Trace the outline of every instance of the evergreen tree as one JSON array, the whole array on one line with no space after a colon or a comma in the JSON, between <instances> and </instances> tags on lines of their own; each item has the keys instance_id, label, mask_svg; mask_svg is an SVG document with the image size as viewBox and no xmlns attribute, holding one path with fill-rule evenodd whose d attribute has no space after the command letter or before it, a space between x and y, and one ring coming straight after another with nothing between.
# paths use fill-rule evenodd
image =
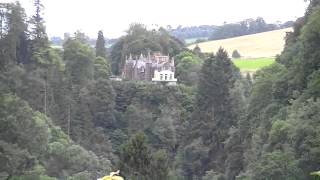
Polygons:
<instances>
[{"instance_id":1,"label":"evergreen tree","mask_svg":"<svg viewBox=\"0 0 320 180\"><path fill-rule=\"evenodd\" d=\"M132 179L147 180L150 175L150 171L149 173L150 168L151 160L152 157L151 152L148 146L147 147L146 139L145 135L143 133L139 133L131 139L127 144L123 145L122 149L120 153L120 166L127 178Z\"/></svg>"},{"instance_id":2,"label":"evergreen tree","mask_svg":"<svg viewBox=\"0 0 320 180\"><path fill-rule=\"evenodd\" d=\"M240 58L241 56L239 52L237 51L239 50L234 50L232 53L232 58Z\"/></svg>"},{"instance_id":3,"label":"evergreen tree","mask_svg":"<svg viewBox=\"0 0 320 180\"><path fill-rule=\"evenodd\" d=\"M225 173L225 161L227 156L223 141L224 142L229 138L229 129L233 126L237 126L237 117L235 113L235 108L232 102L231 90L234 86L236 78L236 73L235 68L230 59L227 53L224 49L220 48L216 54L216 56L211 55L204 63L200 72L199 81L192 124L190 128L192 129L191 136L188 136L192 143L185 148L186 154L193 154L197 159L190 158L191 161L197 161L196 165L191 168L194 174L192 174L200 177L203 176L205 171L213 170L219 173ZM200 146L197 148L194 146Z\"/></svg>"},{"instance_id":4,"label":"evergreen tree","mask_svg":"<svg viewBox=\"0 0 320 180\"><path fill-rule=\"evenodd\" d=\"M98 33L98 37L96 41L96 56L99 57L99 56L105 58L106 58L106 54L105 41L104 36L102 31L99 31Z\"/></svg>"},{"instance_id":5,"label":"evergreen tree","mask_svg":"<svg viewBox=\"0 0 320 180\"><path fill-rule=\"evenodd\" d=\"M45 26L44 24L44 20L42 16L43 5L41 1L42 0L34 0L35 14L32 16L31 20L32 28L31 34L33 38L34 42L33 43L33 48L47 47L48 45L48 38L46 32Z\"/></svg>"},{"instance_id":6,"label":"evergreen tree","mask_svg":"<svg viewBox=\"0 0 320 180\"><path fill-rule=\"evenodd\" d=\"M213 55L205 61L202 67L200 74L198 89L196 104L198 113L202 116L210 116L202 119L205 120L211 119L215 121L221 121L217 123L221 125L226 124L228 128L228 126L232 125L231 121L232 113L228 110L231 110L230 97L230 90L233 86L235 81L235 77L234 66L229 58L227 53L224 49L220 48L217 53L215 57Z\"/></svg>"},{"instance_id":7,"label":"evergreen tree","mask_svg":"<svg viewBox=\"0 0 320 180\"><path fill-rule=\"evenodd\" d=\"M24 10L18 2L14 4L0 4L2 24L0 43L0 47L3 51L0 51L1 67L0 69L4 70L9 65L20 63L27 63L29 56L29 45L27 25L26 20L26 16Z\"/></svg>"},{"instance_id":8,"label":"evergreen tree","mask_svg":"<svg viewBox=\"0 0 320 180\"><path fill-rule=\"evenodd\" d=\"M197 43L193 50L193 54L194 53L199 56L202 52L201 53L201 49L198 45Z\"/></svg>"}]
</instances>

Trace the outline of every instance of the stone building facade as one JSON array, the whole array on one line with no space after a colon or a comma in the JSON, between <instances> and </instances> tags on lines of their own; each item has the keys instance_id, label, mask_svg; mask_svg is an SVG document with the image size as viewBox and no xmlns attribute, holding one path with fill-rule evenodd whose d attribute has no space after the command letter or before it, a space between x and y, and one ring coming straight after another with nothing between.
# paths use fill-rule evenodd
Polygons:
<instances>
[{"instance_id":1,"label":"stone building facade","mask_svg":"<svg viewBox=\"0 0 320 180\"><path fill-rule=\"evenodd\" d=\"M166 83L170 85L175 85L177 81L175 77L175 70L174 59L169 57L169 56L162 55L161 53L155 53L152 55L145 56L141 54L140 57L133 58L131 55L126 60L123 71L122 72L122 78L127 80L142 81L148 81L157 83L158 82L162 82Z\"/></svg>"}]
</instances>

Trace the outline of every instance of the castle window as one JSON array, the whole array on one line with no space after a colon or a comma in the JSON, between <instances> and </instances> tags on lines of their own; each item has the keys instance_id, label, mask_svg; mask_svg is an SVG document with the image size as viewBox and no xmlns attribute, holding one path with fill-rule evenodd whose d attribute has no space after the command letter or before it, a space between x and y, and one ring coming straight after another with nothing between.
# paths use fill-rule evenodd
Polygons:
<instances>
[{"instance_id":1,"label":"castle window","mask_svg":"<svg viewBox=\"0 0 320 180\"><path fill-rule=\"evenodd\" d=\"M165 80L167 80L167 74L165 74Z\"/></svg>"},{"instance_id":2,"label":"castle window","mask_svg":"<svg viewBox=\"0 0 320 180\"><path fill-rule=\"evenodd\" d=\"M160 80L163 80L163 74L160 74Z\"/></svg>"}]
</instances>

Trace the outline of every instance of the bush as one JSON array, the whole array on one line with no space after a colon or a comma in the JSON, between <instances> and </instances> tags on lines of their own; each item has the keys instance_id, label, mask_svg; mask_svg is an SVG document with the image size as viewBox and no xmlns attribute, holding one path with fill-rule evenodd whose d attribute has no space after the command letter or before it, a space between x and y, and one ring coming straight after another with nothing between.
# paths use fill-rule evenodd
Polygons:
<instances>
[{"instance_id":1,"label":"bush","mask_svg":"<svg viewBox=\"0 0 320 180\"><path fill-rule=\"evenodd\" d=\"M241 57L240 53L236 50L234 50L232 54L232 58L240 58Z\"/></svg>"}]
</instances>

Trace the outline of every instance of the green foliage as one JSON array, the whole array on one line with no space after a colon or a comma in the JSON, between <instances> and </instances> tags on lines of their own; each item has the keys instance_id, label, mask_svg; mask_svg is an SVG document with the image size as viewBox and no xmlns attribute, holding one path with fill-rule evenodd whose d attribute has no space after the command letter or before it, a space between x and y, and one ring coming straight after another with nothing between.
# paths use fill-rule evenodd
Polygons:
<instances>
[{"instance_id":1,"label":"green foliage","mask_svg":"<svg viewBox=\"0 0 320 180\"><path fill-rule=\"evenodd\" d=\"M94 79L98 79L99 77L102 78L106 78L110 77L111 73L111 68L106 59L101 57L96 57L94 61Z\"/></svg>"},{"instance_id":2,"label":"green foliage","mask_svg":"<svg viewBox=\"0 0 320 180\"><path fill-rule=\"evenodd\" d=\"M83 43L80 39L74 38L76 39L69 39L65 42L64 47L64 56L63 58L66 63L66 70L68 73L68 75L72 84L82 86L88 83L88 81L92 79L93 77L93 72L94 68L93 66L94 60L94 56L93 51L88 45Z\"/></svg>"},{"instance_id":3,"label":"green foliage","mask_svg":"<svg viewBox=\"0 0 320 180\"><path fill-rule=\"evenodd\" d=\"M37 0L36 5L37 12L32 21L32 32L28 32L24 11L18 3L5 6L11 14L6 14L11 21L6 21L10 27L5 34L1 34L0 47L6 46L6 50L2 51L0 56L4 58L3 65L0 74L1 91L0 96L0 125L0 174L7 179L56 179L51 177L62 179L73 176L77 178L93 179L110 171L111 165L112 147L104 132L94 127L94 123L112 114L113 103L113 89L108 81L102 76L108 76L109 69L104 59L97 60L95 70L93 65L94 61L94 54L92 49L85 44L80 33L76 34L75 38L66 43L64 52L50 48L46 37L43 22L40 16L41 3ZM81 144L96 153L94 153L74 143L70 138L77 140L82 138ZM93 120L86 117L92 117L89 110L93 110L92 113L98 112ZM80 137L68 132L77 132L82 129ZM62 60L62 55L64 55L66 66ZM52 124L62 125L62 129L58 127ZM31 34L30 40L25 34ZM90 107L86 107L85 103L90 103ZM90 140L96 145L89 145ZM88 102L87 97L92 99ZM94 80L94 70L96 71ZM89 89L90 93L85 92ZM76 107L77 102L80 106ZM77 127L85 127L83 129Z\"/></svg>"},{"instance_id":4,"label":"green foliage","mask_svg":"<svg viewBox=\"0 0 320 180\"><path fill-rule=\"evenodd\" d=\"M91 177L90 173L86 172L81 172L79 173L78 173L74 175L73 176L68 178L67 180L87 180L91 178Z\"/></svg>"},{"instance_id":5,"label":"green foliage","mask_svg":"<svg viewBox=\"0 0 320 180\"><path fill-rule=\"evenodd\" d=\"M112 65L112 72L117 75L121 74L122 69L124 65L126 57L131 54L135 56L139 56L141 54L147 54L151 51L152 52L159 51L165 54L169 54L170 56L174 56L178 54L182 49L182 43L178 40L168 34L165 29L161 28L157 32L156 30L148 31L144 25L140 24L131 24L128 31L127 30L127 35L120 38L117 43L114 44L111 51Z\"/></svg>"},{"instance_id":6,"label":"green foliage","mask_svg":"<svg viewBox=\"0 0 320 180\"><path fill-rule=\"evenodd\" d=\"M298 163L295 159L293 153L288 150L284 152L276 151L262 155L260 163L259 161L254 168L253 174L253 179L259 180L276 179L293 180L298 179L302 179L301 174L301 170L297 167L297 163Z\"/></svg>"},{"instance_id":7,"label":"green foliage","mask_svg":"<svg viewBox=\"0 0 320 180\"><path fill-rule=\"evenodd\" d=\"M179 82L189 86L196 85L198 80L198 74L201 68L201 66L202 60L197 56L191 52L185 51L183 51L175 57L176 73L177 79L179 79Z\"/></svg>"},{"instance_id":8,"label":"green foliage","mask_svg":"<svg viewBox=\"0 0 320 180\"><path fill-rule=\"evenodd\" d=\"M161 150L155 153L152 153L147 143L146 138L144 134L140 132L133 137L129 142L123 145L120 155L120 162L121 162L120 166L124 173L127 178L134 179L150 179L161 180L168 179L168 168L169 162L167 155L165 151Z\"/></svg>"},{"instance_id":9,"label":"green foliage","mask_svg":"<svg viewBox=\"0 0 320 180\"><path fill-rule=\"evenodd\" d=\"M159 150L153 154L151 165L151 175L152 173L151 179L158 180L164 180L168 179L169 164L169 160L167 154L164 150Z\"/></svg>"},{"instance_id":10,"label":"green foliage","mask_svg":"<svg viewBox=\"0 0 320 180\"><path fill-rule=\"evenodd\" d=\"M112 48L113 73L119 73L125 57L131 53L135 55L152 51L160 51L176 58L176 73L181 82L187 85L165 86L146 83L120 82L109 82L110 66L105 57L103 33L99 33L95 54L94 49L88 46L86 35L78 31L74 37L65 42L63 51L53 49L48 46L43 21L40 15L41 2L37 0L35 4L37 10L32 22L27 24L23 8L18 3L2 5L7 11L5 15L7 29L0 34L1 59L0 86L0 175L6 179L29 180L80 179L94 179L101 177L117 167L127 178L134 179L174 180L213 179L244 179L248 180L287 179L301 180L310 178L310 172L316 171L320 162L320 143L319 56L320 12L318 0L311 1L305 17L296 22L293 33L288 34L284 52L276 58L276 63L257 71L253 78L249 76L242 78L238 70L233 64L225 51L221 49L214 55L208 56L196 48L193 52L182 51L182 44L162 29L149 31L141 24L133 24L128 31ZM250 27L259 32L265 24L261 18ZM28 33L27 25L31 25L32 31Z\"/></svg>"},{"instance_id":11,"label":"green foliage","mask_svg":"<svg viewBox=\"0 0 320 180\"><path fill-rule=\"evenodd\" d=\"M202 179L205 180L223 180L225 179L223 175L219 173L213 172L215 171L207 171L205 175Z\"/></svg>"},{"instance_id":12,"label":"green foliage","mask_svg":"<svg viewBox=\"0 0 320 180\"><path fill-rule=\"evenodd\" d=\"M9 177L15 175L21 175L20 179L45 179L45 174L47 173L55 177L65 177L72 174L83 171L83 168L87 169L91 173L98 169L100 170L102 164L94 154L77 145L70 143L66 136L61 130L52 125L51 121L42 114L33 111L25 102L14 96L6 95L1 95L1 120L2 128L0 132L1 140L0 146L1 152L0 154L1 164L0 172L5 172ZM38 163L45 164L41 168L37 165ZM110 164L104 164L104 168L110 167Z\"/></svg>"},{"instance_id":13,"label":"green foliage","mask_svg":"<svg viewBox=\"0 0 320 180\"><path fill-rule=\"evenodd\" d=\"M320 11L316 3L311 3L306 16L302 19L298 20L294 28L295 31L287 36L287 43L284 52L276 59L280 64L276 63L258 72L255 77L252 93L250 97L248 116L251 125L251 147L245 155L247 164L246 177L253 179L310 179L310 173L317 169L317 165L319 162L319 149L318 114L319 103L318 96L318 68L317 70L319 55L318 51L319 45L318 37L319 13Z\"/></svg>"},{"instance_id":14,"label":"green foliage","mask_svg":"<svg viewBox=\"0 0 320 180\"><path fill-rule=\"evenodd\" d=\"M13 177L9 179L11 180L57 180L56 178L50 177L46 175L45 174L45 168L39 165L35 166L32 170L27 172L25 175L19 176L13 176Z\"/></svg>"},{"instance_id":15,"label":"green foliage","mask_svg":"<svg viewBox=\"0 0 320 180\"><path fill-rule=\"evenodd\" d=\"M25 11L21 6L19 2L14 3L0 3L2 10L2 18L7 24L3 23L1 24L0 45L1 50L0 55L1 63L0 61L1 66L0 70L7 70L8 66L13 65L19 63L26 63L29 58L29 48L27 24L26 21L27 21Z\"/></svg>"},{"instance_id":16,"label":"green foliage","mask_svg":"<svg viewBox=\"0 0 320 180\"><path fill-rule=\"evenodd\" d=\"M120 166L125 175L129 177L126 178L134 179L135 175L137 179L147 179L150 174L149 169L151 161L152 156L149 148L146 143L146 138L144 134L142 133L138 133L135 137L131 139L128 143L123 146L120 155L120 162L121 162Z\"/></svg>"},{"instance_id":17,"label":"green foliage","mask_svg":"<svg viewBox=\"0 0 320 180\"><path fill-rule=\"evenodd\" d=\"M105 41L103 34L103 32L101 31L98 32L98 37L96 43L96 56L99 57L106 58L106 54Z\"/></svg>"},{"instance_id":18,"label":"green foliage","mask_svg":"<svg viewBox=\"0 0 320 180\"><path fill-rule=\"evenodd\" d=\"M184 148L183 159L184 168L186 178L193 177L203 177L206 171L213 170L218 176L208 175L207 178L216 178L226 176L230 179L237 175L241 169L242 157L238 130L232 128L237 126L242 113L239 107L244 106L241 100L242 93L237 94L233 92L237 79L240 79L239 72L234 66L228 56L225 50L221 48L216 54L216 56L212 56L205 60L203 64L200 72L195 104L195 109L192 115L192 125L190 125L190 132L188 136L187 144Z\"/></svg>"}]
</instances>

